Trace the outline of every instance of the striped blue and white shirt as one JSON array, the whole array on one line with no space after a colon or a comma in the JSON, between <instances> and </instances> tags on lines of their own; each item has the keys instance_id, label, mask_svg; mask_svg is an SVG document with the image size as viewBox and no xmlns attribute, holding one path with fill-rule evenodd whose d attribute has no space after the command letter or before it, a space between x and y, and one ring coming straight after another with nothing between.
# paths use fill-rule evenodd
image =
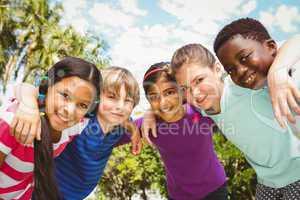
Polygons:
<instances>
[{"instance_id":1,"label":"striped blue and white shirt","mask_svg":"<svg viewBox=\"0 0 300 200\"><path fill-rule=\"evenodd\" d=\"M104 135L100 125L96 117L92 117L86 128L82 131L80 135L75 138L73 142L69 144L60 156L55 159L56 169L56 176L60 192L64 200L76 200L83 199L89 195L97 185L101 178L105 167L114 147L122 140L127 137L126 142L129 142L128 137L124 134L125 132L123 128L116 128L108 134Z\"/></svg>"}]
</instances>

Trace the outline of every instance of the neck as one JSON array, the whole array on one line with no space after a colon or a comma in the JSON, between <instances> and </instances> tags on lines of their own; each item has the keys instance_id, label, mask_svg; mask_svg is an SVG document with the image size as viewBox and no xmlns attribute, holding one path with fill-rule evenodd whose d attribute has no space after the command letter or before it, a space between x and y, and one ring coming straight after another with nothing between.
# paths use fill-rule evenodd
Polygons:
<instances>
[{"instance_id":1,"label":"neck","mask_svg":"<svg viewBox=\"0 0 300 200\"><path fill-rule=\"evenodd\" d=\"M51 134L51 139L52 143L56 143L59 142L60 138L61 138L62 132L60 131L55 130L51 128L50 132Z\"/></svg>"},{"instance_id":2,"label":"neck","mask_svg":"<svg viewBox=\"0 0 300 200\"><path fill-rule=\"evenodd\" d=\"M185 106L182 105L176 114L175 112L173 116L173 118L167 120L163 119L165 121L170 123L178 121L184 117L185 113Z\"/></svg>"},{"instance_id":3,"label":"neck","mask_svg":"<svg viewBox=\"0 0 300 200\"><path fill-rule=\"evenodd\" d=\"M219 114L221 111L221 100L223 95L224 89L224 82L222 81L221 80L219 84L218 85L218 89L217 87L219 94L219 98L221 99L218 99L214 105L213 105L211 109L206 111L207 114L211 115L215 114Z\"/></svg>"},{"instance_id":4,"label":"neck","mask_svg":"<svg viewBox=\"0 0 300 200\"><path fill-rule=\"evenodd\" d=\"M112 131L115 126L114 126L110 124L105 120L102 118L100 114L97 115L97 119L99 122L100 126L102 130L105 135L111 131Z\"/></svg>"}]
</instances>

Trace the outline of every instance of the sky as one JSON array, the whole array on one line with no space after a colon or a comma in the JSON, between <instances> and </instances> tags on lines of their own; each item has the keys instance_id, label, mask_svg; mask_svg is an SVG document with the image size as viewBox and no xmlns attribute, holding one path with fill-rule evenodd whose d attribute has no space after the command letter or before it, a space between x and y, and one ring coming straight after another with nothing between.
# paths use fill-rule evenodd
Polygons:
<instances>
[{"instance_id":1,"label":"sky","mask_svg":"<svg viewBox=\"0 0 300 200\"><path fill-rule=\"evenodd\" d=\"M207 0L110 0L55 0L62 3L64 8L63 19L62 23L65 25L72 25L76 30L82 34L91 33L98 36L107 42L107 53L111 59L111 65L119 66L129 69L137 79L141 86L143 76L145 72L152 64L163 61L170 61L171 57L175 50L188 43L200 43L211 50L215 36L222 27L234 20L243 17L251 17L259 20L266 26L274 40L280 43L292 35L300 33L300 0ZM141 90L142 101L135 111L144 111L147 107L143 90Z\"/></svg>"}]
</instances>

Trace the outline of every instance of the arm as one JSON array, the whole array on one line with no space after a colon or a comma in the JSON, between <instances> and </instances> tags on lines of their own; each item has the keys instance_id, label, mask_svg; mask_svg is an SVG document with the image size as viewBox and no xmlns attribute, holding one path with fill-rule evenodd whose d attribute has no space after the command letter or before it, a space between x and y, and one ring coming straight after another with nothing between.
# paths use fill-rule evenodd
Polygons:
<instances>
[{"instance_id":1,"label":"arm","mask_svg":"<svg viewBox=\"0 0 300 200\"><path fill-rule=\"evenodd\" d=\"M0 165L1 167L5 159L6 155L5 153L4 155L4 153L0 151Z\"/></svg>"},{"instance_id":2,"label":"arm","mask_svg":"<svg viewBox=\"0 0 300 200\"><path fill-rule=\"evenodd\" d=\"M281 126L285 128L283 117L287 117L287 118L291 123L295 123L295 120L291 113L290 108L296 113L300 116L300 108L296 101L300 101L300 92L289 76L288 72L295 63L300 60L300 35L296 35L285 42L282 46L278 51L276 57L269 70L268 77L268 84L273 108L275 117Z\"/></svg>"},{"instance_id":3,"label":"arm","mask_svg":"<svg viewBox=\"0 0 300 200\"><path fill-rule=\"evenodd\" d=\"M145 138L149 145L150 143L151 147L153 144L150 139L149 136L150 132L152 133L153 137L157 137L156 126L156 121L154 113L153 114L152 110L147 110L144 115L141 129L142 131L143 138Z\"/></svg>"},{"instance_id":4,"label":"arm","mask_svg":"<svg viewBox=\"0 0 300 200\"><path fill-rule=\"evenodd\" d=\"M132 154L136 155L140 153L142 148L142 142L140 133L139 129L135 123L128 120L128 121L123 124L123 127L128 130L131 134L132 151Z\"/></svg>"},{"instance_id":5,"label":"arm","mask_svg":"<svg viewBox=\"0 0 300 200\"><path fill-rule=\"evenodd\" d=\"M9 124L4 121L5 120L0 119L0 165L1 167L6 157L12 150L13 149L17 146L17 142L15 138L11 135L10 130Z\"/></svg>"},{"instance_id":6,"label":"arm","mask_svg":"<svg viewBox=\"0 0 300 200\"><path fill-rule=\"evenodd\" d=\"M11 124L12 132L18 141L24 144L32 144L35 137L40 141L41 124L40 117L37 99L38 99L38 89L31 85L26 83L23 83L15 86L14 91L15 96L20 103L17 111Z\"/></svg>"}]
</instances>

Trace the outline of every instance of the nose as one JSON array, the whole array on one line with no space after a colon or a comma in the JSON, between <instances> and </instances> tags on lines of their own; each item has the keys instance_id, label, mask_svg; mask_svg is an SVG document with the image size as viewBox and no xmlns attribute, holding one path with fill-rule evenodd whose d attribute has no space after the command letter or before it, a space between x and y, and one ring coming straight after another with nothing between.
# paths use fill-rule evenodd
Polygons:
<instances>
[{"instance_id":1,"label":"nose","mask_svg":"<svg viewBox=\"0 0 300 200\"><path fill-rule=\"evenodd\" d=\"M237 68L237 75L239 79L242 79L246 73L248 69L247 67L242 65L238 65Z\"/></svg>"},{"instance_id":2,"label":"nose","mask_svg":"<svg viewBox=\"0 0 300 200\"><path fill-rule=\"evenodd\" d=\"M125 100L121 99L119 99L116 106L117 109L121 109L124 108L125 104Z\"/></svg>"},{"instance_id":3,"label":"nose","mask_svg":"<svg viewBox=\"0 0 300 200\"><path fill-rule=\"evenodd\" d=\"M75 103L69 102L71 103L67 103L64 107L64 113L69 117L73 115L74 115L75 111L76 111L76 107Z\"/></svg>"},{"instance_id":4,"label":"nose","mask_svg":"<svg viewBox=\"0 0 300 200\"><path fill-rule=\"evenodd\" d=\"M160 107L163 109L168 107L168 101L166 97L161 97L160 100Z\"/></svg>"},{"instance_id":5,"label":"nose","mask_svg":"<svg viewBox=\"0 0 300 200\"><path fill-rule=\"evenodd\" d=\"M191 93L193 97L199 97L201 94L200 89L196 87L194 88L192 88Z\"/></svg>"}]
</instances>

